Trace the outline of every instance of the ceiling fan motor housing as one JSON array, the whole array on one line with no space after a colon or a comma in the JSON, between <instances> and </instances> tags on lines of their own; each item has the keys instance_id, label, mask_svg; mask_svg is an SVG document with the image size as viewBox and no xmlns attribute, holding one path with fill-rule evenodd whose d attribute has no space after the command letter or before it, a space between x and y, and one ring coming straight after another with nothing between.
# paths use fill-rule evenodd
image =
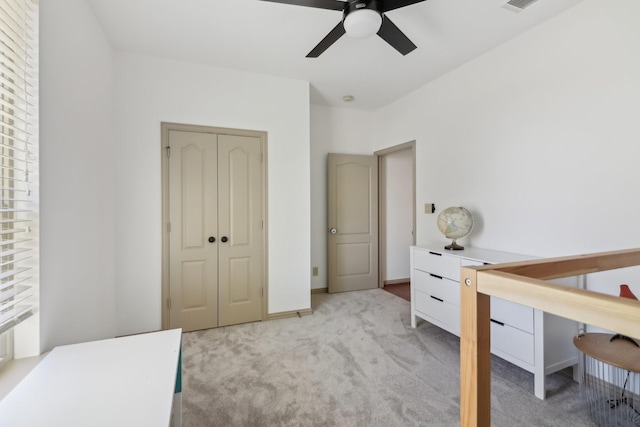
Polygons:
<instances>
[{"instance_id":1,"label":"ceiling fan motor housing","mask_svg":"<svg viewBox=\"0 0 640 427\"><path fill-rule=\"evenodd\" d=\"M347 34L351 36L361 38L368 37L378 32L382 23L382 14L379 8L377 0L357 0L353 1L349 1L346 5L343 12L343 25Z\"/></svg>"}]
</instances>

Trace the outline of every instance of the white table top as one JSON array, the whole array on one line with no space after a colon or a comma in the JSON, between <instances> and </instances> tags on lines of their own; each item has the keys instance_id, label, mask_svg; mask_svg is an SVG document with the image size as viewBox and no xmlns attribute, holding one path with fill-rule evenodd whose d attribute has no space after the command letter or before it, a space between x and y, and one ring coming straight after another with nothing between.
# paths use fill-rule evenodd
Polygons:
<instances>
[{"instance_id":1,"label":"white table top","mask_svg":"<svg viewBox=\"0 0 640 427\"><path fill-rule=\"evenodd\" d=\"M40 427L53 426L78 427L95 426L124 427L128 426L149 427L169 426L181 343L181 329L165 331L57 347L52 350L0 403L0 425L16 427Z\"/></svg>"}]
</instances>

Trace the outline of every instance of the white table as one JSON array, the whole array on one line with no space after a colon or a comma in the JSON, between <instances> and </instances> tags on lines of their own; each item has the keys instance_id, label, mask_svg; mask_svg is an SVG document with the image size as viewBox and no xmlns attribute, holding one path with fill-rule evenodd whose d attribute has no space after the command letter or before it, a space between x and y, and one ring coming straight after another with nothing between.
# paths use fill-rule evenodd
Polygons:
<instances>
[{"instance_id":1,"label":"white table","mask_svg":"<svg viewBox=\"0 0 640 427\"><path fill-rule=\"evenodd\" d=\"M36 427L57 426L74 427L99 426L120 427L133 426L138 427L181 426L181 374L181 329L170 330L92 342L56 347L0 402L0 425L16 427ZM172 407L176 413L172 415Z\"/></svg>"}]
</instances>

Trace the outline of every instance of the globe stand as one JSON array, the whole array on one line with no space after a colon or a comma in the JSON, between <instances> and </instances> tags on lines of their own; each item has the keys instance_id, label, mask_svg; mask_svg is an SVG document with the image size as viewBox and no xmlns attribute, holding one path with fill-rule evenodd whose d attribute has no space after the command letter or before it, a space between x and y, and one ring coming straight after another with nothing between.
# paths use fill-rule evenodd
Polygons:
<instances>
[{"instance_id":1,"label":"globe stand","mask_svg":"<svg viewBox=\"0 0 640 427\"><path fill-rule=\"evenodd\" d=\"M462 246L457 244L455 239L453 239L451 244L445 246L445 249L450 250L462 250L465 248Z\"/></svg>"}]
</instances>

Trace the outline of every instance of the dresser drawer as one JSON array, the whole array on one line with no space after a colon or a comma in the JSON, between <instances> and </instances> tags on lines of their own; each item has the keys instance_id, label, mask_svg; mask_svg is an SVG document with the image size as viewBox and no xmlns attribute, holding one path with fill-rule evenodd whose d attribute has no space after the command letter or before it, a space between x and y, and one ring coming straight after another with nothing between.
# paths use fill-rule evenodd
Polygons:
<instances>
[{"instance_id":1,"label":"dresser drawer","mask_svg":"<svg viewBox=\"0 0 640 427\"><path fill-rule=\"evenodd\" d=\"M498 321L531 334L534 334L534 319L533 308L525 306L498 298L492 296L491 301L491 318Z\"/></svg>"},{"instance_id":2,"label":"dresser drawer","mask_svg":"<svg viewBox=\"0 0 640 427\"><path fill-rule=\"evenodd\" d=\"M514 358L529 365L534 365L534 335L507 325L501 325L491 321L491 350L499 356L507 355L506 359Z\"/></svg>"},{"instance_id":3,"label":"dresser drawer","mask_svg":"<svg viewBox=\"0 0 640 427\"><path fill-rule=\"evenodd\" d=\"M414 274L414 278L415 282L414 286L416 290L424 293L431 297L432 296L457 306L460 304L460 289L459 282L433 275L417 269Z\"/></svg>"},{"instance_id":4,"label":"dresser drawer","mask_svg":"<svg viewBox=\"0 0 640 427\"><path fill-rule=\"evenodd\" d=\"M439 326L443 327L450 332L459 336L460 332L460 314L459 307L450 303L436 299L420 291L414 292L415 302L415 310L421 313L421 317Z\"/></svg>"},{"instance_id":5,"label":"dresser drawer","mask_svg":"<svg viewBox=\"0 0 640 427\"><path fill-rule=\"evenodd\" d=\"M414 250L414 268L443 277L458 281L460 280L460 258L434 252L423 250Z\"/></svg>"}]
</instances>

